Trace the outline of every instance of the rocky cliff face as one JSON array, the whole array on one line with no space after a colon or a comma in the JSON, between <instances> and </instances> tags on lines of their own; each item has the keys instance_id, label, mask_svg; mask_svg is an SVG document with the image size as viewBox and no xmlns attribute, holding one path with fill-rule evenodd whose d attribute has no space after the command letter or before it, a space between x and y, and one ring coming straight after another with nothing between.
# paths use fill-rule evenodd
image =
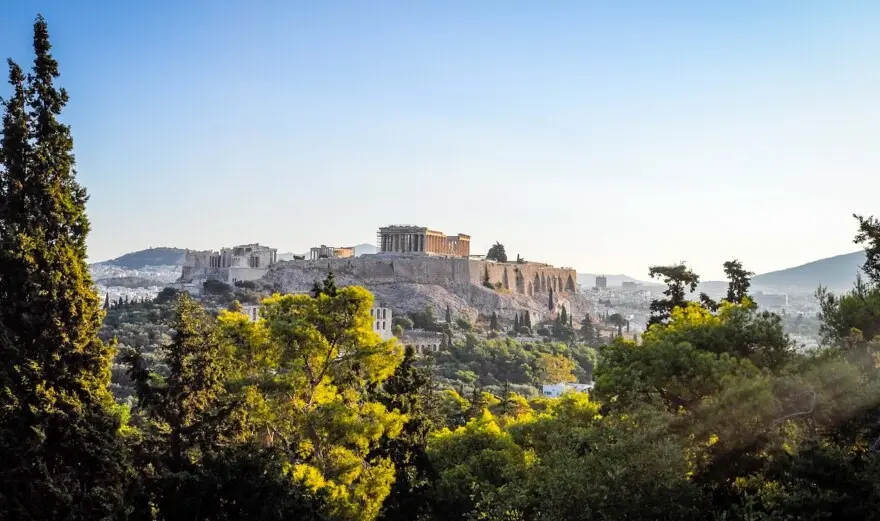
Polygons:
<instances>
[{"instance_id":1,"label":"rocky cliff face","mask_svg":"<svg viewBox=\"0 0 880 521\"><path fill-rule=\"evenodd\" d=\"M468 282L450 280L442 281L435 277L425 277L433 283L423 283L411 274L398 276L378 270L366 270L359 264L349 264L335 261L331 266L339 285L361 285L370 290L375 296L377 302L398 312L420 311L430 304L440 318L448 305L457 317L466 317L472 321L496 313L501 319L512 320L517 313L528 310L534 323L546 318L549 314L547 294L525 294L503 290L497 291ZM271 268L263 280L265 284L276 287L283 292L307 291L311 289L315 281L324 279L328 271L328 264L319 262L281 262ZM569 312L582 316L587 304L585 296L578 292L565 291L554 294L554 300L568 302Z\"/></svg>"}]
</instances>

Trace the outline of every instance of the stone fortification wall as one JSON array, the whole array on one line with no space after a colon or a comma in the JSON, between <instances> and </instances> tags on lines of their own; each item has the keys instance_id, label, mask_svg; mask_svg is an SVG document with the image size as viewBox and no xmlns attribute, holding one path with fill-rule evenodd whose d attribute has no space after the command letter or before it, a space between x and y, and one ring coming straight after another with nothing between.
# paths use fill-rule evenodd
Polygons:
<instances>
[{"instance_id":1,"label":"stone fortification wall","mask_svg":"<svg viewBox=\"0 0 880 521\"><path fill-rule=\"evenodd\" d=\"M479 285L484 283L487 277L490 284L495 284L500 282L503 287L514 293L529 295L548 294L551 287L555 293L567 293L576 291L576 271L568 268L556 268L545 264L535 263L499 263L491 261L470 260L470 283Z\"/></svg>"},{"instance_id":2,"label":"stone fortification wall","mask_svg":"<svg viewBox=\"0 0 880 521\"><path fill-rule=\"evenodd\" d=\"M358 278L390 282L412 282L426 284L450 284L456 282L468 282L471 278L467 259L461 258L412 255L374 254L351 258L337 259L297 260L281 262L271 269L283 269L287 267L295 267L308 270L331 270L338 273L346 273Z\"/></svg>"},{"instance_id":3,"label":"stone fortification wall","mask_svg":"<svg viewBox=\"0 0 880 521\"><path fill-rule=\"evenodd\" d=\"M576 291L576 273L573 269L553 267L545 264L534 263L514 264L461 258L418 255L402 255L378 254L342 259L296 260L279 263L281 268L288 263L306 269L330 270L347 273L357 278L427 284L440 284L464 283L482 285L487 275L490 283L498 283L511 292L530 296L549 293L551 287L555 293L567 293Z\"/></svg>"}]
</instances>

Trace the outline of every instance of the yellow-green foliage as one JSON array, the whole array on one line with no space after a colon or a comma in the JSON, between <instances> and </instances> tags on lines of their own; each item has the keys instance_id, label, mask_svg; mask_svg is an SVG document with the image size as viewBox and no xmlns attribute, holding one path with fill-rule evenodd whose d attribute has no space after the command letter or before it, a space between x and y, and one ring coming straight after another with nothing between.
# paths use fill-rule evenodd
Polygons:
<instances>
[{"instance_id":1,"label":"yellow-green foliage","mask_svg":"<svg viewBox=\"0 0 880 521\"><path fill-rule=\"evenodd\" d=\"M362 287L345 287L334 296L276 295L263 301L258 322L250 323L239 313L223 312L219 318L225 337L234 348L238 362L236 378L247 397L247 414L255 436L270 443L284 439L296 448L297 461L289 466L290 477L327 494L335 515L347 519L374 519L394 479L393 465L386 459L368 457L382 436L396 437L407 417L365 397L364 389L367 384L381 382L389 377L401 360L401 349L395 340L385 342L372 331L369 312L373 302L372 295Z\"/></svg>"}]
</instances>

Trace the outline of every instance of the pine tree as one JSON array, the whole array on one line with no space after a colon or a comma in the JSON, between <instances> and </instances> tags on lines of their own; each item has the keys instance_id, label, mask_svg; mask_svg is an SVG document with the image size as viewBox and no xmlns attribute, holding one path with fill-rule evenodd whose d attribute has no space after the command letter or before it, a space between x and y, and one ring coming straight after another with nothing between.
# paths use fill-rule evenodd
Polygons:
<instances>
[{"instance_id":1,"label":"pine tree","mask_svg":"<svg viewBox=\"0 0 880 521\"><path fill-rule=\"evenodd\" d=\"M419 367L416 363L416 356L412 347L407 347L403 360L394 373L383 385L376 399L389 409L396 409L408 415L400 436L393 438L383 438L376 452L390 459L395 467L395 480L390 493L384 504L382 519L387 521L420 518L428 511L431 499L432 483L436 477L426 451L428 436L440 419L433 378L433 367Z\"/></svg>"},{"instance_id":2,"label":"pine tree","mask_svg":"<svg viewBox=\"0 0 880 521\"><path fill-rule=\"evenodd\" d=\"M328 271L327 276L323 284L323 293L331 297L336 297L337 293L337 287L335 283L335 276L332 271Z\"/></svg>"},{"instance_id":3,"label":"pine tree","mask_svg":"<svg viewBox=\"0 0 880 521\"><path fill-rule=\"evenodd\" d=\"M490 328L493 332L498 330L498 326L497 315L495 311L493 311L490 321Z\"/></svg>"},{"instance_id":4,"label":"pine tree","mask_svg":"<svg viewBox=\"0 0 880 521\"><path fill-rule=\"evenodd\" d=\"M15 62L8 61L13 95L3 103L3 133L0 157L0 354L0 462L0 519L107 519L119 512L126 483L125 454L118 432L120 419L111 411L115 404L108 390L113 348L100 342L97 334L103 318L99 296L94 292L86 261L86 239L90 226L85 213L86 191L76 182L70 129L57 119L68 100L67 93L53 84L59 74L57 61L52 57L46 21L39 16L34 23L33 47L36 55L32 73L27 79Z\"/></svg>"},{"instance_id":5,"label":"pine tree","mask_svg":"<svg viewBox=\"0 0 880 521\"><path fill-rule=\"evenodd\" d=\"M581 323L581 330L580 328L581 337L585 342L592 343L596 340L596 332L591 320L589 314L586 314L584 319Z\"/></svg>"}]
</instances>

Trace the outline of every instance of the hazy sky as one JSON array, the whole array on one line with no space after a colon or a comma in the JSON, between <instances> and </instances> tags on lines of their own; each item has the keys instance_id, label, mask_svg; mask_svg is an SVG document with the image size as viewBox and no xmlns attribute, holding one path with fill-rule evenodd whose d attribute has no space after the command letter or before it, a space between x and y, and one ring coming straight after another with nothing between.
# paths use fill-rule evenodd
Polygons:
<instances>
[{"instance_id":1,"label":"hazy sky","mask_svg":"<svg viewBox=\"0 0 880 521\"><path fill-rule=\"evenodd\" d=\"M62 1L4 0L0 5L0 54L30 64L31 23L38 9L46 16L71 102L64 116L73 128L80 179L90 191L90 258L101 260L146 247L168 245L204 249L256 241L299 253L316 244L374 243L378 226L395 223L423 224L448 233L471 233L473 252L483 252L497 239L510 254L593 272L624 273L644 278L649 265L685 260L706 279L720 276L720 263L736 256L758 273L855 250L853 212L880 213L880 1L534 1L353 2L283 1Z\"/></svg>"}]
</instances>

